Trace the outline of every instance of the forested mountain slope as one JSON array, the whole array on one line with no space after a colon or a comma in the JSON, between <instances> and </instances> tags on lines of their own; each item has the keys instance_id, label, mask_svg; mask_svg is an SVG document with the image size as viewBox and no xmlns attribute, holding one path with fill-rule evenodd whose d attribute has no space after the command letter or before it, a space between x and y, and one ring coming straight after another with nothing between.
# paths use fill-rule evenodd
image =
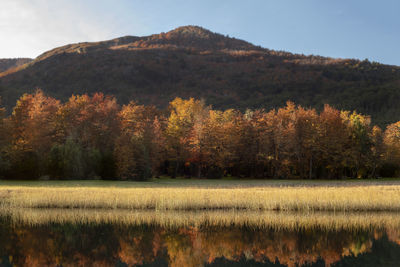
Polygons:
<instances>
[{"instance_id":1,"label":"forested mountain slope","mask_svg":"<svg viewBox=\"0 0 400 267\"><path fill-rule=\"evenodd\" d=\"M32 61L34 59L26 58L3 58L1 59L0 60L0 72L5 72L16 67L23 65Z\"/></svg>"},{"instance_id":2,"label":"forested mountain slope","mask_svg":"<svg viewBox=\"0 0 400 267\"><path fill-rule=\"evenodd\" d=\"M256 46L244 41L217 34L197 26L186 26L164 33L141 37L128 36L102 42L71 44L48 51L27 64L0 73L0 94L4 105L10 110L18 97L27 92L32 92L39 87L46 93L65 101L72 94L100 92L115 95L122 104L133 99L142 104L153 104L161 108L166 107L169 101L178 96L184 98L192 97L201 98L218 109L235 108L241 109L252 108L264 108L269 109L282 106L288 99L304 106L320 108L326 103L340 109L356 110L362 113L371 115L374 122L383 125L400 120L400 67L349 59L335 59L317 56L307 56L270 50Z\"/></svg>"}]
</instances>

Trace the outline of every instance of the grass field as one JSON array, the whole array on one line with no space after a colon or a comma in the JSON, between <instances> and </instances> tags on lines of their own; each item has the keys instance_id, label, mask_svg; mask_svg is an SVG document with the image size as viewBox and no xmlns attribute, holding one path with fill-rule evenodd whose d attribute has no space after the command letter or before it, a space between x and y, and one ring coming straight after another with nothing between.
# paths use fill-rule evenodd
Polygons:
<instances>
[{"instance_id":1,"label":"grass field","mask_svg":"<svg viewBox=\"0 0 400 267\"><path fill-rule=\"evenodd\" d=\"M384 211L389 212L400 211L400 181L396 180L338 181L285 181L247 180L194 180L157 179L147 182L78 181L42 181L34 182L0 181L0 206L3 210L21 208L106 209L155 210L161 211L172 210L197 211L195 210L235 210L258 211L300 211L304 212L323 211Z\"/></svg>"},{"instance_id":2,"label":"grass field","mask_svg":"<svg viewBox=\"0 0 400 267\"><path fill-rule=\"evenodd\" d=\"M132 225L139 226L144 225L169 228L192 227L245 227L258 229L267 228L278 230L296 230L303 229L342 230L378 229L384 228L399 229L400 225L400 213L386 212L311 212L290 212L256 211L213 210L203 211L164 211L136 210L130 211L118 209L109 210L99 209L14 209L0 212L10 218L12 223L19 224L30 225L63 224L67 223L76 224L101 224Z\"/></svg>"}]
</instances>

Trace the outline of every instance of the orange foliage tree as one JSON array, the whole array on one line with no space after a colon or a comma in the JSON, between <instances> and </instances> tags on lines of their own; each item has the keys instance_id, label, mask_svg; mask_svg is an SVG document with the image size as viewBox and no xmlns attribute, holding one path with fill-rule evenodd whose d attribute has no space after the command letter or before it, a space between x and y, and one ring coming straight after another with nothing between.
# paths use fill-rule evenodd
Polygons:
<instances>
[{"instance_id":1,"label":"orange foliage tree","mask_svg":"<svg viewBox=\"0 0 400 267\"><path fill-rule=\"evenodd\" d=\"M146 106L131 102L121 108L114 97L100 94L72 96L64 105L39 90L32 94L25 94L18 101L11 115L7 116L4 109L0 109L0 175L7 178L36 178L43 175L58 179L67 178L90 178L143 180L155 176L168 175L174 177L180 176L204 178L219 178L223 176L265 178L325 179L360 178L397 175L400 164L400 122L388 126L385 131L372 125L369 117L355 112L341 111L326 104L321 112L311 108L305 108L288 101L286 106L269 111L261 110L247 110L243 112L232 109L222 111L213 109L201 100L177 98L171 102L168 110L161 111L152 106Z\"/></svg>"}]
</instances>

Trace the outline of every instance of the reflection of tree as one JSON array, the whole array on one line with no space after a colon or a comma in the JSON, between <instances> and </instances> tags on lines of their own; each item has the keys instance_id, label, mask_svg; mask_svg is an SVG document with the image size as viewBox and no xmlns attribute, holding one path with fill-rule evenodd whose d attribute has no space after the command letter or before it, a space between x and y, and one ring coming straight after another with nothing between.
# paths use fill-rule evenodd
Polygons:
<instances>
[{"instance_id":1,"label":"reflection of tree","mask_svg":"<svg viewBox=\"0 0 400 267\"><path fill-rule=\"evenodd\" d=\"M331 267L342 267L346 266L359 267L374 267L378 266L393 267L398 267L400 260L399 245L389 241L385 233L381 238L374 241L371 250L370 248L371 253L366 253L355 256L356 255L351 255L343 257L340 262L338 262Z\"/></svg>"},{"instance_id":2,"label":"reflection of tree","mask_svg":"<svg viewBox=\"0 0 400 267\"><path fill-rule=\"evenodd\" d=\"M183 267L205 266L261 266L301 266L305 265L326 266L346 266L366 259L370 262L382 262L385 258L387 265L398 260L400 253L400 229L379 230L327 231L316 229L302 230L295 232L287 230L259 230L240 228L209 228L205 229L191 228L184 228L173 230L168 230L156 227L143 226L101 225L91 225L55 224L47 226L32 226L12 225L0 220L0 265L8 262L17 266L114 266L119 264L123 266L158 265L165 265ZM384 255L383 259L372 259Z\"/></svg>"},{"instance_id":3,"label":"reflection of tree","mask_svg":"<svg viewBox=\"0 0 400 267\"><path fill-rule=\"evenodd\" d=\"M125 263L129 266L140 264L142 264L145 262L150 262L154 261L157 256L164 256L158 254L162 252L161 243L161 234L162 230L158 229L129 228L127 229L122 229L118 232L119 236L119 249L118 254L120 261Z\"/></svg>"},{"instance_id":4,"label":"reflection of tree","mask_svg":"<svg viewBox=\"0 0 400 267\"><path fill-rule=\"evenodd\" d=\"M13 264L17 266L53 266L59 264L63 266L87 266L91 265L102 266L109 266L109 259L116 259L116 254L115 249L119 246L118 241L115 237L112 226L107 225L85 226L71 225L67 224L65 225L56 225L48 227L27 227L17 226L10 228L7 234L1 236L1 239L6 238L10 247L7 251L8 256L11 256Z\"/></svg>"},{"instance_id":5,"label":"reflection of tree","mask_svg":"<svg viewBox=\"0 0 400 267\"><path fill-rule=\"evenodd\" d=\"M323 258L328 266L333 263L339 261L344 253L352 255L360 253L360 248L364 249L364 253L371 246L371 234L365 233L359 233L356 235L352 235L347 232L302 231L295 233L288 231L245 231L242 229L227 229L223 231L216 229L212 231L199 231L192 240L192 243L200 243L203 257L207 262L212 263L215 259L223 257L229 260L238 260L242 257L255 260L257 262L265 262L266 259L271 262L277 262L289 266L300 266L311 263L317 262L319 258ZM188 255L188 261L191 257L189 253L180 253L181 256ZM361 247L357 244L366 239ZM187 251L187 245L183 245L182 249ZM185 262L185 260L179 259L179 262ZM198 266L196 265L183 265L186 266ZM192 244L192 248L196 247Z\"/></svg>"},{"instance_id":6,"label":"reflection of tree","mask_svg":"<svg viewBox=\"0 0 400 267\"><path fill-rule=\"evenodd\" d=\"M193 231L193 229L180 229L180 230L164 234L164 241L168 251L169 263L171 267L201 266L202 266L206 259L204 257L206 256L201 250L202 245L201 240L196 238L197 234L197 231Z\"/></svg>"}]
</instances>

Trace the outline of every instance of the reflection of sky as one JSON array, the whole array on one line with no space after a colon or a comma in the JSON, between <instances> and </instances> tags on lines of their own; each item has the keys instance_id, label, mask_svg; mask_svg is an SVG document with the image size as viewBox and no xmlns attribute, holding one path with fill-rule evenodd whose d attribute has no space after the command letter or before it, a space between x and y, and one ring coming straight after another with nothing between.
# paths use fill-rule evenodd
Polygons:
<instances>
[{"instance_id":1,"label":"reflection of sky","mask_svg":"<svg viewBox=\"0 0 400 267\"><path fill-rule=\"evenodd\" d=\"M176 27L189 24L202 26L216 32L247 40L255 44L272 49L309 54L316 54L335 57L368 58L373 61L400 65L400 54L396 52L399 41L400 18L397 13L400 9L400 1L396 0L301 0L251 0L247 1L237 0L172 0L168 1L160 0L149 1L141 0L56 0L1 0L0 17L0 57L34 57L45 51L55 47L73 42L103 40L126 35L145 35L167 31Z\"/></svg>"}]
</instances>

